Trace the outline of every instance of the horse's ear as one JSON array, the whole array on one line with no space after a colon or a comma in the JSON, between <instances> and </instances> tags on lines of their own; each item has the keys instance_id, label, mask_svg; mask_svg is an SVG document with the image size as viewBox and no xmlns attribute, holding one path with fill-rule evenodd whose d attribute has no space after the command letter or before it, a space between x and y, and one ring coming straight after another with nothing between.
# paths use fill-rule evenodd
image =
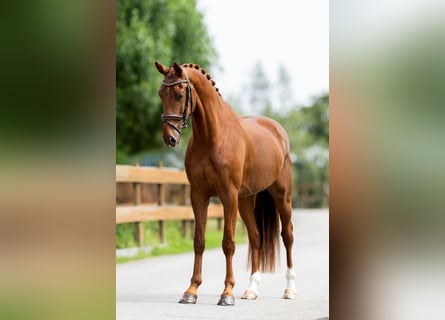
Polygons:
<instances>
[{"instance_id":1,"label":"horse's ear","mask_svg":"<svg viewBox=\"0 0 445 320\"><path fill-rule=\"evenodd\" d=\"M168 70L168 68L164 66L157 61L155 61L155 65L158 71L165 76L167 74Z\"/></svg>"},{"instance_id":2,"label":"horse's ear","mask_svg":"<svg viewBox=\"0 0 445 320\"><path fill-rule=\"evenodd\" d=\"M176 63L176 61L173 62L173 67L178 76L182 76L182 73L183 71L179 64Z\"/></svg>"}]
</instances>

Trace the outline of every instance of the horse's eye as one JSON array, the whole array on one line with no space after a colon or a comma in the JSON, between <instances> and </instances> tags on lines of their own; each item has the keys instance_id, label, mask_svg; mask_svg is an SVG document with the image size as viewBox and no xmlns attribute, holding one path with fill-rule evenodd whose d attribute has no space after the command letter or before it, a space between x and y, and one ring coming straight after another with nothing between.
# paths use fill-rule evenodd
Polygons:
<instances>
[{"instance_id":1,"label":"horse's eye","mask_svg":"<svg viewBox=\"0 0 445 320\"><path fill-rule=\"evenodd\" d=\"M176 96L177 99L180 100L183 98L183 93L179 92Z\"/></svg>"}]
</instances>

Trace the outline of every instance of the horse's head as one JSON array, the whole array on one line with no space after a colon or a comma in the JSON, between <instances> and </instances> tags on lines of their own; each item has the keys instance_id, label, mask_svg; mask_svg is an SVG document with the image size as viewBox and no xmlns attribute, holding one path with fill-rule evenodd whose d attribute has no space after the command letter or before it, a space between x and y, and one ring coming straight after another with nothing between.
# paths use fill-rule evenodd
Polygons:
<instances>
[{"instance_id":1,"label":"horse's head","mask_svg":"<svg viewBox=\"0 0 445 320\"><path fill-rule=\"evenodd\" d=\"M165 76L159 91L159 95L162 101L163 111L161 118L163 122L163 140L166 145L173 148L179 144L181 133L183 128L187 127L189 118L191 114L193 105L192 98L192 93L190 85L190 81L188 78L187 71L174 62L172 67L166 67L156 61L155 64L157 70Z\"/></svg>"}]
</instances>

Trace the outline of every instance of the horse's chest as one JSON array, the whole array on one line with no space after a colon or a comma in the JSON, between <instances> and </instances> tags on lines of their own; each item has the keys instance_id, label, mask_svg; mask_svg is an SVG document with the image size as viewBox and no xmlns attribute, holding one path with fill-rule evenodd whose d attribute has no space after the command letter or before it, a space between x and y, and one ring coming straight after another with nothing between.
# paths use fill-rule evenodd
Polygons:
<instances>
[{"instance_id":1,"label":"horse's chest","mask_svg":"<svg viewBox=\"0 0 445 320\"><path fill-rule=\"evenodd\" d=\"M191 184L201 184L204 179L210 186L221 187L230 183L240 186L242 178L242 163L235 161L230 161L212 156L206 156L202 155L201 157L196 157L186 162L186 170Z\"/></svg>"}]
</instances>

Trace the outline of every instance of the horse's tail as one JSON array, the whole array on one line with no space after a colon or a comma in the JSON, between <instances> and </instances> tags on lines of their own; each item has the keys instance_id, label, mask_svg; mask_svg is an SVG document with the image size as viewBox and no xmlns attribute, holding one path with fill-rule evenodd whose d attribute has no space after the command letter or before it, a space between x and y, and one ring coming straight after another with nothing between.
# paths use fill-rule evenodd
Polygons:
<instances>
[{"instance_id":1,"label":"horse's tail","mask_svg":"<svg viewBox=\"0 0 445 320\"><path fill-rule=\"evenodd\" d=\"M264 190L256 195L255 200L255 205L254 209L256 222L258 228L260 239L259 258L260 272L274 272L277 253L279 256L279 228L278 213L273 198L267 190ZM249 246L248 265L251 265L253 252L250 243Z\"/></svg>"}]
</instances>

